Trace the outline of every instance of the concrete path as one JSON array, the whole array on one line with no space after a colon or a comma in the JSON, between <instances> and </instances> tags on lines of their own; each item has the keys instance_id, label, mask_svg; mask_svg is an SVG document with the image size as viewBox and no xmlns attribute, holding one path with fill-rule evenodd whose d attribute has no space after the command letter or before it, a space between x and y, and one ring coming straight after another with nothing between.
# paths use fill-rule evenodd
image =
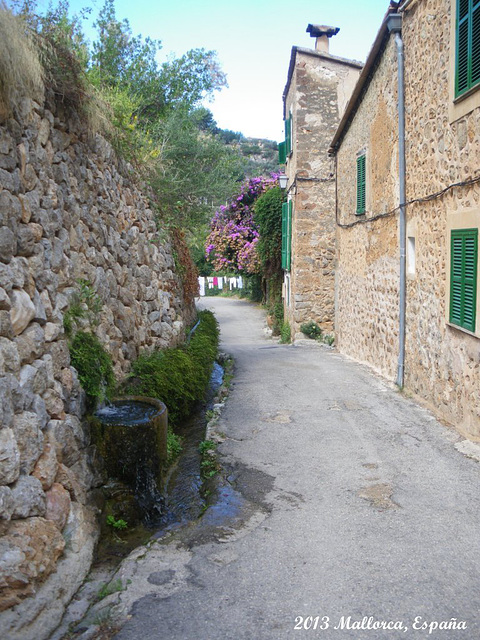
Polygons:
<instances>
[{"instance_id":1,"label":"concrete path","mask_svg":"<svg viewBox=\"0 0 480 640\"><path fill-rule=\"evenodd\" d=\"M227 478L218 506L207 511L202 523L157 545L137 559L138 590L133 576L128 592L136 598L130 618L115 638L119 640L259 640L307 637L346 639L432 638L474 640L480 638L480 465L454 448L460 437L364 368L311 341L294 346L279 345L263 336L264 312L246 302L220 298L206 298L201 304L214 310L221 324L222 348L236 358L236 380L218 427L227 437L219 449Z\"/></svg>"}]
</instances>

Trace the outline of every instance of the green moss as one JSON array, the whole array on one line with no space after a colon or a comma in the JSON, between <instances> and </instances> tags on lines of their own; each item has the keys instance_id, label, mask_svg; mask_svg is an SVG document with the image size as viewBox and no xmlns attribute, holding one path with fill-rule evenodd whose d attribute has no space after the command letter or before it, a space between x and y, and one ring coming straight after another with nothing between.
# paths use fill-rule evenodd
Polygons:
<instances>
[{"instance_id":1,"label":"green moss","mask_svg":"<svg viewBox=\"0 0 480 640\"><path fill-rule=\"evenodd\" d=\"M159 399L167 406L170 424L177 424L190 414L196 402L202 400L208 386L217 351L219 331L216 319L210 311L203 311L199 313L200 323L192 335L189 343L180 347L163 350L141 355L132 365L131 372L124 386L124 392L134 395L142 395Z\"/></svg>"},{"instance_id":2,"label":"green moss","mask_svg":"<svg viewBox=\"0 0 480 640\"><path fill-rule=\"evenodd\" d=\"M78 331L73 338L69 345L70 349L71 363L77 371L80 383L87 396L87 401L92 408L98 401L102 401L111 396L115 388L115 379L111 357L106 351L98 339L94 334L82 331Z\"/></svg>"},{"instance_id":3,"label":"green moss","mask_svg":"<svg viewBox=\"0 0 480 640\"><path fill-rule=\"evenodd\" d=\"M288 322L284 322L282 325L280 335L281 335L280 339L280 343L285 344L287 344L291 342L291 330L290 326Z\"/></svg>"}]
</instances>

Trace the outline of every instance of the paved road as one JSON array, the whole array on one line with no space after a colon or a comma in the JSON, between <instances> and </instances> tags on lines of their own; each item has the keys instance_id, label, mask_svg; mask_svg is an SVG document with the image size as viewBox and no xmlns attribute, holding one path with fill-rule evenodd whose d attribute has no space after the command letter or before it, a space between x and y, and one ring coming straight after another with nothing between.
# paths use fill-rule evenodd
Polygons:
<instances>
[{"instance_id":1,"label":"paved road","mask_svg":"<svg viewBox=\"0 0 480 640\"><path fill-rule=\"evenodd\" d=\"M228 480L217 509L207 511L203 524L153 550L138 575L148 573L149 590L140 590L129 621L115 637L119 640L274 640L288 638L358 639L430 638L474 640L480 638L480 519L479 464L456 450L457 435L365 369L330 350L309 342L297 346L279 345L263 336L263 311L245 302L219 298L206 298L201 304L215 310L221 326L222 347L236 358L236 379L218 428L227 436L220 449ZM432 629L443 622L447 629Z\"/></svg>"}]
</instances>

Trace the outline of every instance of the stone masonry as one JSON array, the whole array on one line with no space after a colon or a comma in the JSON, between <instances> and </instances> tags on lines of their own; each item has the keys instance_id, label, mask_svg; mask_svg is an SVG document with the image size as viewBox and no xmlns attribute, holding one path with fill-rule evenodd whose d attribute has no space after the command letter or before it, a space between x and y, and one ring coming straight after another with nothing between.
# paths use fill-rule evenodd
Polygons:
<instances>
[{"instance_id":1,"label":"stone masonry","mask_svg":"<svg viewBox=\"0 0 480 640\"><path fill-rule=\"evenodd\" d=\"M96 333L113 358L117 377L123 376L140 350L174 345L184 338L186 326L193 320L194 307L185 304L169 241L159 239L154 213L134 180L132 169L121 164L108 143L100 135L90 136L75 115L66 116L59 105L46 107L24 99L15 116L0 127L0 611L0 634L3 639L45 639L59 622L64 608L88 571L97 534L92 508L88 506L87 493L97 481L88 431L83 422L85 403L75 370L70 366L69 350L62 322L80 278L89 281L104 303Z\"/></svg>"},{"instance_id":2,"label":"stone masonry","mask_svg":"<svg viewBox=\"0 0 480 640\"><path fill-rule=\"evenodd\" d=\"M335 211L335 197L334 162L327 154L328 147L362 66L358 63L333 56L328 53L328 37L317 38L317 46L323 50L313 50L293 47L287 85L284 93L285 115L292 114L292 155L287 159L288 193L293 202L291 268L285 279L285 316L291 325L292 337L301 336L300 325L313 319L326 331L332 331L334 316Z\"/></svg>"},{"instance_id":3,"label":"stone masonry","mask_svg":"<svg viewBox=\"0 0 480 640\"><path fill-rule=\"evenodd\" d=\"M455 0L413 0L402 13L402 35L405 53L406 154L407 258L405 388L470 439L480 440L480 265L477 274L477 325L474 333L449 323L450 229L480 228L480 188L478 183L465 184L477 175L480 158L480 91L478 87L465 97L455 99L453 91L455 49ZM398 294L399 272L398 213L392 217L347 229L339 228L337 234L337 303L336 330L339 349L353 358L368 363L390 379L394 380L398 350ZM344 126L337 154L338 176L337 190L341 223L355 220L355 184L352 180L355 170L355 154L364 147L367 154L367 218L394 208L398 204L397 129L396 89L397 61L393 36L372 60L371 71L354 106L349 122Z\"/></svg>"}]
</instances>

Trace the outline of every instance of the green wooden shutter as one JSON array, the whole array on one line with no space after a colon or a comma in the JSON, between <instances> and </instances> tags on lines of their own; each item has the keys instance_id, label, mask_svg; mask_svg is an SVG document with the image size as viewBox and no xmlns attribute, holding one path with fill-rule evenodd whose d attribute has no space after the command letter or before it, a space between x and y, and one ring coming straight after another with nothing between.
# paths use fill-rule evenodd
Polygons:
<instances>
[{"instance_id":1,"label":"green wooden shutter","mask_svg":"<svg viewBox=\"0 0 480 640\"><path fill-rule=\"evenodd\" d=\"M291 199L288 203L288 212L287 219L288 223L287 236L287 242L286 269L289 271L291 268L291 256L292 234L292 218L293 202Z\"/></svg>"},{"instance_id":2,"label":"green wooden shutter","mask_svg":"<svg viewBox=\"0 0 480 640\"><path fill-rule=\"evenodd\" d=\"M478 229L464 229L451 231L451 274L450 297L450 309L449 320L454 324L475 332L476 316L476 297L478 253Z\"/></svg>"},{"instance_id":3,"label":"green wooden shutter","mask_svg":"<svg viewBox=\"0 0 480 640\"><path fill-rule=\"evenodd\" d=\"M287 249L288 227L288 203L283 203L282 206L282 260L281 265L282 263L282 269L287 269Z\"/></svg>"},{"instance_id":4,"label":"green wooden shutter","mask_svg":"<svg viewBox=\"0 0 480 640\"><path fill-rule=\"evenodd\" d=\"M286 153L286 157L288 158L292 151L292 126L291 117L289 116L285 121L285 137Z\"/></svg>"},{"instance_id":5,"label":"green wooden shutter","mask_svg":"<svg viewBox=\"0 0 480 640\"><path fill-rule=\"evenodd\" d=\"M286 142L282 142L278 144L278 163L281 165L286 163Z\"/></svg>"},{"instance_id":6,"label":"green wooden shutter","mask_svg":"<svg viewBox=\"0 0 480 640\"><path fill-rule=\"evenodd\" d=\"M364 214L366 210L366 155L362 155L357 158L357 191L356 214Z\"/></svg>"},{"instance_id":7,"label":"green wooden shutter","mask_svg":"<svg viewBox=\"0 0 480 640\"><path fill-rule=\"evenodd\" d=\"M456 66L455 89L458 97L480 82L480 0L457 0L456 33Z\"/></svg>"}]
</instances>

